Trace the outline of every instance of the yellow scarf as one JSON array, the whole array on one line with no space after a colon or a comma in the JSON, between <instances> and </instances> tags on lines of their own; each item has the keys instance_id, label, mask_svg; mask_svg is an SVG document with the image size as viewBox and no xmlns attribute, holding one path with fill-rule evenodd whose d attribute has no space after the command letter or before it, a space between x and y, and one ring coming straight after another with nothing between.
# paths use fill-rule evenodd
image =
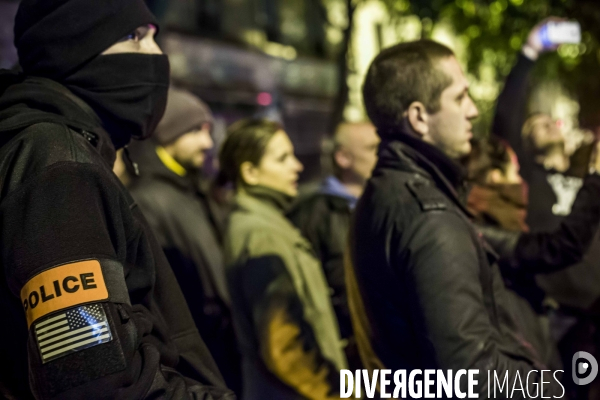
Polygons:
<instances>
[{"instance_id":1,"label":"yellow scarf","mask_svg":"<svg viewBox=\"0 0 600 400\"><path fill-rule=\"evenodd\" d=\"M156 152L158 156L165 166L170 170L181 177L185 176L187 172L184 167L179 164L162 146L156 146Z\"/></svg>"}]
</instances>

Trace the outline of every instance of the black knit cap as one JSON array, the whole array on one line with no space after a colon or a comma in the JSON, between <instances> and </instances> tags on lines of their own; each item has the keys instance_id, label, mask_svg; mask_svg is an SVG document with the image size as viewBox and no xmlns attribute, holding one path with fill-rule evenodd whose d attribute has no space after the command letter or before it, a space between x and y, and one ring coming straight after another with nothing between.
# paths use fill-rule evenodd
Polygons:
<instances>
[{"instance_id":1,"label":"black knit cap","mask_svg":"<svg viewBox=\"0 0 600 400\"><path fill-rule=\"evenodd\" d=\"M44 77L59 81L101 53L122 38L140 26L152 23L157 25L155 18L149 10L143 0L22 0L15 19L14 36L21 66L26 74Z\"/></svg>"}]
</instances>

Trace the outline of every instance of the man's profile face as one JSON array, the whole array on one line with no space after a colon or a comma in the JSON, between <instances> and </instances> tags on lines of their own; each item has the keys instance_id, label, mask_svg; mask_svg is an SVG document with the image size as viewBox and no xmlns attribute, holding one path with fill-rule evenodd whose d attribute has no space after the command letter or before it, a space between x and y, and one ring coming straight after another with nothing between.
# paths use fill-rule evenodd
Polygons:
<instances>
[{"instance_id":1,"label":"man's profile face","mask_svg":"<svg viewBox=\"0 0 600 400\"><path fill-rule=\"evenodd\" d=\"M137 29L118 41L100 54L104 55L126 53L153 54L163 54L160 48L156 43L154 39L157 29L153 24L139 26Z\"/></svg>"},{"instance_id":2,"label":"man's profile face","mask_svg":"<svg viewBox=\"0 0 600 400\"><path fill-rule=\"evenodd\" d=\"M479 115L478 110L468 92L469 85L461 67L455 57L448 57L438 61L438 67L452 79L452 84L442 92L440 100L441 109L433 114L429 114L428 123L429 132L426 140L441 150L452 159L457 159L469 154L471 150L472 126L471 120Z\"/></svg>"},{"instance_id":3,"label":"man's profile face","mask_svg":"<svg viewBox=\"0 0 600 400\"><path fill-rule=\"evenodd\" d=\"M211 125L206 123L199 128L186 133L181 136L172 143L165 147L176 161L188 170L194 170L201 169L204 165L208 151L212 149L214 144L210 133Z\"/></svg>"}]
</instances>

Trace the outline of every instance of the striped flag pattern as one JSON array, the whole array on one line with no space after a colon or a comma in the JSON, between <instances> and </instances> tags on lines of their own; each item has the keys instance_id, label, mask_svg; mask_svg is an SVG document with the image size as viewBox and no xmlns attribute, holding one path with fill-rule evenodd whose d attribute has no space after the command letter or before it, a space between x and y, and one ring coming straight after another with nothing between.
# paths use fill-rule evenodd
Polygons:
<instances>
[{"instance_id":1,"label":"striped flag pattern","mask_svg":"<svg viewBox=\"0 0 600 400\"><path fill-rule=\"evenodd\" d=\"M99 344L108 342L112 340L110 327L101 304L92 304L71 309L52 316L35 324L35 333L43 364L47 362L74 352L82 350Z\"/></svg>"}]
</instances>

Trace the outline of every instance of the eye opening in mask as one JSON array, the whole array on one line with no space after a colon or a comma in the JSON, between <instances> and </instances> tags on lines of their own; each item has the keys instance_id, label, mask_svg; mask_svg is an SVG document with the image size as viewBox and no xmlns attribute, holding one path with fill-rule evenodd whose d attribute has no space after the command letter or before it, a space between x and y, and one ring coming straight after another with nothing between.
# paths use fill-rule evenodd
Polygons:
<instances>
[{"instance_id":1,"label":"eye opening in mask","mask_svg":"<svg viewBox=\"0 0 600 400\"><path fill-rule=\"evenodd\" d=\"M131 41L138 42L145 38L150 31L151 30L157 31L157 27L153 24L146 24L148 25L143 25L137 28L133 31L119 40L118 43L122 42Z\"/></svg>"}]
</instances>

